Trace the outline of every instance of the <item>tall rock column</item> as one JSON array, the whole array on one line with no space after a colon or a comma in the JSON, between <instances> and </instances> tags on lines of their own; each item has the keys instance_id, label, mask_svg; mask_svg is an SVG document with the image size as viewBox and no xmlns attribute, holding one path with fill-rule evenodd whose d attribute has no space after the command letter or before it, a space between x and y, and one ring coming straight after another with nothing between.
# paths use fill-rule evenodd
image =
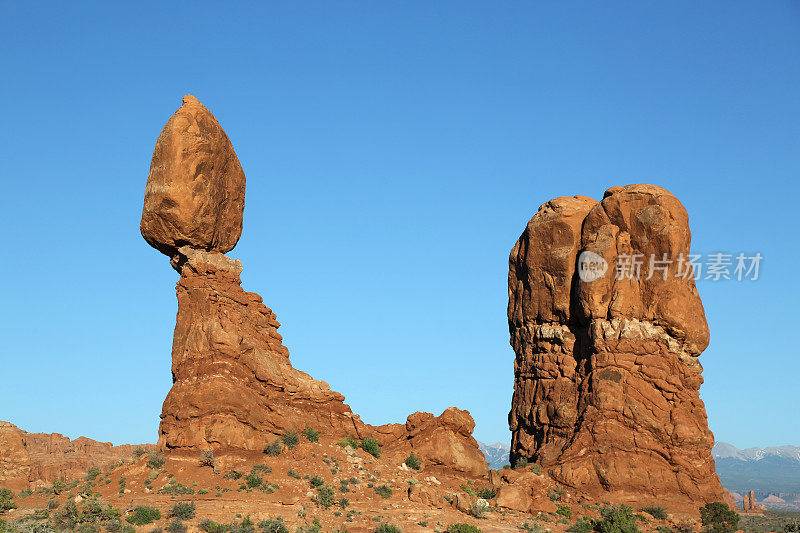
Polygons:
<instances>
[{"instance_id":1,"label":"tall rock column","mask_svg":"<svg viewBox=\"0 0 800 533\"><path fill-rule=\"evenodd\" d=\"M149 244L170 257L171 263L181 276L177 284L178 311L172 351L173 385L163 405L158 444L161 449L215 448L261 449L270 439L288 429L301 430L308 424L328 433L361 435L364 425L345 403L342 395L331 390L327 384L291 367L288 351L283 345L276 316L255 293L245 292L240 286L241 262L223 255L234 247L241 236L246 178L230 141L213 115L194 96L186 95L179 110L167 122L157 140L147 182L141 224L142 235Z\"/></svg>"},{"instance_id":2,"label":"tall rock column","mask_svg":"<svg viewBox=\"0 0 800 533\"><path fill-rule=\"evenodd\" d=\"M560 197L543 204L531 220L510 254L508 318L512 345L516 353L514 393L509 421L512 437L512 462L523 457L540 464L558 481L590 497L622 500L651 498L677 505L730 499L716 475L711 450L713 443L699 389L703 381L698 357L709 343L709 331L688 260L691 239L687 213L678 200L665 189L648 184L609 188L601 203L586 197Z\"/></svg>"}]
</instances>

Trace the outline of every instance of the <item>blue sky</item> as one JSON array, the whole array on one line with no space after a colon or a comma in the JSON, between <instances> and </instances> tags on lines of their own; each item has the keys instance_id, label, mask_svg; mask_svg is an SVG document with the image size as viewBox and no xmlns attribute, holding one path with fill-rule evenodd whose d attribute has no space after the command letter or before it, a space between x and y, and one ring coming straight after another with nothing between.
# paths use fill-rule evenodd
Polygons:
<instances>
[{"instance_id":1,"label":"blue sky","mask_svg":"<svg viewBox=\"0 0 800 533\"><path fill-rule=\"evenodd\" d=\"M5 305L0 306L0 417L29 430L88 436L117 443L155 441L161 404L171 384L170 351L175 318L174 273L166 258L145 244L138 229L145 183L156 135L187 92L194 94L216 114L235 147L248 177L244 235L231 255L244 261L243 287L260 294L277 315L294 365L331 384L368 423L400 422L417 409L438 413L452 404L470 410L477 422L475 436L482 441L508 441L507 416L513 387L513 358L506 322L508 252L540 204L555 196L581 194L599 198L608 186L647 182L669 188L687 206L697 252L761 253L765 258L758 282L698 282L713 336L711 346L701 357L706 382L701 389L715 436L738 446L800 444L797 391L800 357L796 341L798 282L796 221L800 168L800 5L796 2L652 2L443 2L129 3L3 3L0 9L0 83L3 257Z\"/></svg>"}]
</instances>

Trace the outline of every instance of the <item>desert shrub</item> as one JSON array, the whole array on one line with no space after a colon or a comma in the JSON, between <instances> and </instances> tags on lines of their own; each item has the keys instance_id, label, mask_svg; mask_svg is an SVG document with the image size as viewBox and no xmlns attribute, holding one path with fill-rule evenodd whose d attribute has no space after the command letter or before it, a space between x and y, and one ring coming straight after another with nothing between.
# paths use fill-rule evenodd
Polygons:
<instances>
[{"instance_id":1,"label":"desert shrub","mask_svg":"<svg viewBox=\"0 0 800 533\"><path fill-rule=\"evenodd\" d=\"M344 509L349 506L349 500L345 497L343 497L337 501L338 505L343 509Z\"/></svg>"},{"instance_id":2,"label":"desert shrub","mask_svg":"<svg viewBox=\"0 0 800 533\"><path fill-rule=\"evenodd\" d=\"M259 528L263 530L264 533L289 533L289 529L285 524L282 517L278 517L273 519L268 519L263 521L258 524Z\"/></svg>"},{"instance_id":3,"label":"desert shrub","mask_svg":"<svg viewBox=\"0 0 800 533\"><path fill-rule=\"evenodd\" d=\"M482 533L480 529L476 526L465 523L456 523L450 524L447 528L447 533Z\"/></svg>"},{"instance_id":4,"label":"desert shrub","mask_svg":"<svg viewBox=\"0 0 800 533\"><path fill-rule=\"evenodd\" d=\"M194 518L196 511L196 507L194 502L178 502L173 506L169 512L168 517L171 518L178 518L188 520Z\"/></svg>"},{"instance_id":5,"label":"desert shrub","mask_svg":"<svg viewBox=\"0 0 800 533\"><path fill-rule=\"evenodd\" d=\"M283 443L287 448L292 449L299 443L299 436L297 432L291 431L287 431L282 435L281 439Z\"/></svg>"},{"instance_id":6,"label":"desert shrub","mask_svg":"<svg viewBox=\"0 0 800 533\"><path fill-rule=\"evenodd\" d=\"M541 466L537 463L535 463L530 466L530 470L537 475L541 475Z\"/></svg>"},{"instance_id":7,"label":"desert shrub","mask_svg":"<svg viewBox=\"0 0 800 533\"><path fill-rule=\"evenodd\" d=\"M263 451L269 456L275 457L281 454L282 449L282 445L280 439L276 438L274 442L271 444L266 445Z\"/></svg>"},{"instance_id":8,"label":"desert shrub","mask_svg":"<svg viewBox=\"0 0 800 533\"><path fill-rule=\"evenodd\" d=\"M564 491L563 488L559 487L554 490L551 490L548 494L549 499L552 501L559 501L563 495Z\"/></svg>"},{"instance_id":9,"label":"desert shrub","mask_svg":"<svg viewBox=\"0 0 800 533\"><path fill-rule=\"evenodd\" d=\"M544 533L545 529L539 524L535 520L532 522L525 522L521 525L521 529L529 533ZM592 526L589 522L589 531L591 531ZM585 533L584 531L579 533ZM569 529L566 531L570 531Z\"/></svg>"},{"instance_id":10,"label":"desert shrub","mask_svg":"<svg viewBox=\"0 0 800 533\"><path fill-rule=\"evenodd\" d=\"M565 504L557 504L557 508L556 513L563 516L568 518L571 517L572 511L570 506Z\"/></svg>"},{"instance_id":11,"label":"desert shrub","mask_svg":"<svg viewBox=\"0 0 800 533\"><path fill-rule=\"evenodd\" d=\"M164 494L181 495L194 494L194 489L185 486L178 482L172 480L164 486L158 490L158 494Z\"/></svg>"},{"instance_id":12,"label":"desert shrub","mask_svg":"<svg viewBox=\"0 0 800 533\"><path fill-rule=\"evenodd\" d=\"M288 476L297 479L301 479L302 477L301 475L296 473L293 469L289 469L287 473Z\"/></svg>"},{"instance_id":13,"label":"desert shrub","mask_svg":"<svg viewBox=\"0 0 800 533\"><path fill-rule=\"evenodd\" d=\"M485 487L475 490L477 497L488 500L495 498L496 494L496 490L492 488Z\"/></svg>"},{"instance_id":14,"label":"desert shrub","mask_svg":"<svg viewBox=\"0 0 800 533\"><path fill-rule=\"evenodd\" d=\"M243 474L242 473L235 470L231 470L222 477L225 479L236 480L242 478Z\"/></svg>"},{"instance_id":15,"label":"desert shrub","mask_svg":"<svg viewBox=\"0 0 800 533\"><path fill-rule=\"evenodd\" d=\"M616 506L607 505L600 509L601 519L594 524L595 530L601 533L639 533L637 522L630 506L624 505Z\"/></svg>"},{"instance_id":16,"label":"desert shrub","mask_svg":"<svg viewBox=\"0 0 800 533\"><path fill-rule=\"evenodd\" d=\"M319 442L319 433L313 428L307 425L302 432L303 436L310 442Z\"/></svg>"},{"instance_id":17,"label":"desert shrub","mask_svg":"<svg viewBox=\"0 0 800 533\"><path fill-rule=\"evenodd\" d=\"M672 531L672 529L668 526L661 525L663 526L659 526L655 529L660 533L671 533Z\"/></svg>"},{"instance_id":18,"label":"desert shrub","mask_svg":"<svg viewBox=\"0 0 800 533\"><path fill-rule=\"evenodd\" d=\"M48 499L47 508L49 510L53 510L59 507L59 502L52 498Z\"/></svg>"},{"instance_id":19,"label":"desert shrub","mask_svg":"<svg viewBox=\"0 0 800 533\"><path fill-rule=\"evenodd\" d=\"M414 470L420 470L421 466L420 462L419 457L412 452L405 460L405 464L410 468Z\"/></svg>"},{"instance_id":20,"label":"desert shrub","mask_svg":"<svg viewBox=\"0 0 800 533\"><path fill-rule=\"evenodd\" d=\"M401 533L401 529L397 526L393 524L389 523L382 523L373 531L376 533Z\"/></svg>"},{"instance_id":21,"label":"desert shrub","mask_svg":"<svg viewBox=\"0 0 800 533\"><path fill-rule=\"evenodd\" d=\"M521 468L525 468L528 464L528 459L525 457L519 457L514 464L514 468L516 469Z\"/></svg>"},{"instance_id":22,"label":"desert shrub","mask_svg":"<svg viewBox=\"0 0 800 533\"><path fill-rule=\"evenodd\" d=\"M376 439L372 437L367 437L362 440L361 446L364 451L372 455L377 458L379 458L381 453L381 448Z\"/></svg>"},{"instance_id":23,"label":"desert shrub","mask_svg":"<svg viewBox=\"0 0 800 533\"><path fill-rule=\"evenodd\" d=\"M106 530L111 533L121 533L125 526L119 519L111 521L104 526Z\"/></svg>"},{"instance_id":24,"label":"desert shrub","mask_svg":"<svg viewBox=\"0 0 800 533\"><path fill-rule=\"evenodd\" d=\"M312 522L312 524L307 525L298 527L295 533L321 533L322 529L321 523L320 523L319 519L315 517Z\"/></svg>"},{"instance_id":25,"label":"desert shrub","mask_svg":"<svg viewBox=\"0 0 800 533\"><path fill-rule=\"evenodd\" d=\"M148 506L139 506L134 509L133 514L125 519L131 524L140 526L149 524L161 518L161 514L159 508Z\"/></svg>"},{"instance_id":26,"label":"desert shrub","mask_svg":"<svg viewBox=\"0 0 800 533\"><path fill-rule=\"evenodd\" d=\"M174 518L164 529L169 533L187 533L188 528L183 522L180 518Z\"/></svg>"},{"instance_id":27,"label":"desert shrub","mask_svg":"<svg viewBox=\"0 0 800 533\"><path fill-rule=\"evenodd\" d=\"M489 504L483 499L478 499L470 508L470 514L477 518L483 518L486 512L490 510Z\"/></svg>"},{"instance_id":28,"label":"desert shrub","mask_svg":"<svg viewBox=\"0 0 800 533\"><path fill-rule=\"evenodd\" d=\"M8 489L4 488L0 488L0 513L4 513L12 509L18 508L16 504L13 500L13 493Z\"/></svg>"},{"instance_id":29,"label":"desert shrub","mask_svg":"<svg viewBox=\"0 0 800 533\"><path fill-rule=\"evenodd\" d=\"M593 525L591 521L585 517L579 517L574 524L571 525L566 531L569 533L590 533L593 529Z\"/></svg>"},{"instance_id":30,"label":"desert shrub","mask_svg":"<svg viewBox=\"0 0 800 533\"><path fill-rule=\"evenodd\" d=\"M461 489L467 494L474 497L477 497L477 494L474 489L467 484L461 484Z\"/></svg>"},{"instance_id":31,"label":"desert shrub","mask_svg":"<svg viewBox=\"0 0 800 533\"><path fill-rule=\"evenodd\" d=\"M88 470L86 475L85 478L86 481L94 481L101 474L101 470L97 467L93 467Z\"/></svg>"},{"instance_id":32,"label":"desert shrub","mask_svg":"<svg viewBox=\"0 0 800 533\"><path fill-rule=\"evenodd\" d=\"M387 499L391 497L393 492L391 488L384 484L373 488L373 490L384 499Z\"/></svg>"},{"instance_id":33,"label":"desert shrub","mask_svg":"<svg viewBox=\"0 0 800 533\"><path fill-rule=\"evenodd\" d=\"M138 459L139 458L146 453L147 453L146 449L142 447L137 447L133 452L134 457Z\"/></svg>"},{"instance_id":34,"label":"desert shrub","mask_svg":"<svg viewBox=\"0 0 800 533\"><path fill-rule=\"evenodd\" d=\"M800 520L790 520L783 526L783 531L786 533L795 533L800 532Z\"/></svg>"},{"instance_id":35,"label":"desert shrub","mask_svg":"<svg viewBox=\"0 0 800 533\"><path fill-rule=\"evenodd\" d=\"M160 469L165 463L165 458L161 453L157 452L152 452L148 454L147 467L154 469Z\"/></svg>"},{"instance_id":36,"label":"desert shrub","mask_svg":"<svg viewBox=\"0 0 800 533\"><path fill-rule=\"evenodd\" d=\"M739 515L726 504L722 502L711 502L700 508L701 522L703 526L703 530L708 533L729 533L737 530L739 521Z\"/></svg>"},{"instance_id":37,"label":"desert shrub","mask_svg":"<svg viewBox=\"0 0 800 533\"><path fill-rule=\"evenodd\" d=\"M357 449L359 446L357 440L352 436L348 436L340 440L337 444L340 446L344 447L349 446L354 449Z\"/></svg>"},{"instance_id":38,"label":"desert shrub","mask_svg":"<svg viewBox=\"0 0 800 533\"><path fill-rule=\"evenodd\" d=\"M203 450L201 453L199 462L201 466L209 466L216 470L216 464L214 452L213 450Z\"/></svg>"},{"instance_id":39,"label":"desert shrub","mask_svg":"<svg viewBox=\"0 0 800 533\"><path fill-rule=\"evenodd\" d=\"M224 533L230 530L231 526L228 524L221 524L213 521L209 519L204 519L199 523L197 527L202 531L206 533Z\"/></svg>"},{"instance_id":40,"label":"desert shrub","mask_svg":"<svg viewBox=\"0 0 800 533\"><path fill-rule=\"evenodd\" d=\"M650 515L656 519L662 520L667 518L667 514L664 508L660 506L648 506L640 508L640 511L644 512Z\"/></svg>"},{"instance_id":41,"label":"desert shrub","mask_svg":"<svg viewBox=\"0 0 800 533\"><path fill-rule=\"evenodd\" d=\"M80 524L74 529L75 533L100 533L100 527L97 523L90 522Z\"/></svg>"},{"instance_id":42,"label":"desert shrub","mask_svg":"<svg viewBox=\"0 0 800 533\"><path fill-rule=\"evenodd\" d=\"M255 473L256 472L252 472L246 476L245 479L248 488L255 488L261 485L263 481L262 477Z\"/></svg>"},{"instance_id":43,"label":"desert shrub","mask_svg":"<svg viewBox=\"0 0 800 533\"><path fill-rule=\"evenodd\" d=\"M317 475L315 475L309 479L309 483L312 488L316 488L321 486L324 485L324 480L320 477Z\"/></svg>"},{"instance_id":44,"label":"desert shrub","mask_svg":"<svg viewBox=\"0 0 800 533\"><path fill-rule=\"evenodd\" d=\"M272 472L272 468L270 466L262 464L257 464L259 465L254 465L251 470L251 473L263 473L268 474Z\"/></svg>"},{"instance_id":45,"label":"desert shrub","mask_svg":"<svg viewBox=\"0 0 800 533\"><path fill-rule=\"evenodd\" d=\"M317 494L315 498L317 505L324 509L327 509L335 503L335 490L329 485L324 484L321 486L317 487Z\"/></svg>"}]
</instances>

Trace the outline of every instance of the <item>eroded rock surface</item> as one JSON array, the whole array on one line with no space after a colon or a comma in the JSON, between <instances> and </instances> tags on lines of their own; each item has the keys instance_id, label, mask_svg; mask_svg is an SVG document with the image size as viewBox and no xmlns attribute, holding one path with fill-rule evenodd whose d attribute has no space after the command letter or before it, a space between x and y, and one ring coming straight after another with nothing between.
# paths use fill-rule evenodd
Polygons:
<instances>
[{"instance_id":1,"label":"eroded rock surface","mask_svg":"<svg viewBox=\"0 0 800 533\"><path fill-rule=\"evenodd\" d=\"M143 212L140 228L143 236L148 243L169 256L173 256L179 247L186 245L210 251L225 252L232 250L241 236L245 193L245 176L230 140L210 111L192 95L186 95L181 106L165 125L157 140L146 185Z\"/></svg>"},{"instance_id":2,"label":"eroded rock surface","mask_svg":"<svg viewBox=\"0 0 800 533\"><path fill-rule=\"evenodd\" d=\"M234 247L241 233L245 188L245 178L228 137L208 110L192 96L185 96L183 105L169 121L158 138L147 183L141 229L146 241L169 256L180 277L177 286L178 312L172 351L173 385L163 405L158 444L161 449L178 450L207 449L261 450L285 431L301 431L308 425L328 437L373 436L399 456L414 448L428 464L480 475L489 469L471 433L475 424L468 412L450 408L438 417L425 413L412 415L406 425L394 424L376 427L364 424L344 402L344 396L291 365L287 348L283 344L276 315L264 305L260 296L241 289L242 263L223 254Z\"/></svg>"},{"instance_id":3,"label":"eroded rock surface","mask_svg":"<svg viewBox=\"0 0 800 533\"><path fill-rule=\"evenodd\" d=\"M512 345L516 353L514 394L509 419L512 436L511 461L523 458L540 464L559 482L594 497L641 498L649 496L662 498L662 503L701 502L730 499L716 475L711 450L714 442L699 393L702 367L697 358L709 343L709 331L688 260L691 237L686 210L670 192L651 184L609 188L601 203L586 197L560 197L541 205L510 254L508 318ZM577 270L581 254L588 251L605 260L607 267L582 281ZM618 263L631 263L620 277Z\"/></svg>"},{"instance_id":4,"label":"eroded rock surface","mask_svg":"<svg viewBox=\"0 0 800 533\"><path fill-rule=\"evenodd\" d=\"M32 484L36 486L50 483L55 480L67 480L82 477L90 467L106 467L118 461L132 458L134 449L140 446L126 445L117 446L83 437L72 440L60 434L29 433L8 422L0 421L0 486L16 490L26 489ZM152 449L153 445L140 445L144 449Z\"/></svg>"}]
</instances>

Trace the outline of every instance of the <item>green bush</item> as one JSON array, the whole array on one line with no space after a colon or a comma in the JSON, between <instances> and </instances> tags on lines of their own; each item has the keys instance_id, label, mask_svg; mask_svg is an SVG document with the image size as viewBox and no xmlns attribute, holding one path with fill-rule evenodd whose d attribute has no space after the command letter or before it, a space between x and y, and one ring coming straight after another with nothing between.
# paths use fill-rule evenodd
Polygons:
<instances>
[{"instance_id":1,"label":"green bush","mask_svg":"<svg viewBox=\"0 0 800 533\"><path fill-rule=\"evenodd\" d=\"M564 491L563 488L559 487L554 490L550 491L548 494L549 499L552 501L559 501L563 495Z\"/></svg>"},{"instance_id":2,"label":"green bush","mask_svg":"<svg viewBox=\"0 0 800 533\"><path fill-rule=\"evenodd\" d=\"M653 518L661 520L667 519L667 514L664 508L660 506L648 506L640 508L640 511L644 512L652 516Z\"/></svg>"},{"instance_id":3,"label":"green bush","mask_svg":"<svg viewBox=\"0 0 800 533\"><path fill-rule=\"evenodd\" d=\"M259 475L254 472L252 472L246 476L245 479L248 488L254 488L258 487L262 484L263 480Z\"/></svg>"},{"instance_id":4,"label":"green bush","mask_svg":"<svg viewBox=\"0 0 800 533\"><path fill-rule=\"evenodd\" d=\"M477 518L483 518L486 512L490 510L489 504L483 499L478 499L470 508L470 514Z\"/></svg>"},{"instance_id":5,"label":"green bush","mask_svg":"<svg viewBox=\"0 0 800 533\"><path fill-rule=\"evenodd\" d=\"M202 531L209 533L224 533L230 530L231 526L227 524L223 524L217 523L209 519L204 519L199 523L197 527Z\"/></svg>"},{"instance_id":6,"label":"green bush","mask_svg":"<svg viewBox=\"0 0 800 533\"><path fill-rule=\"evenodd\" d=\"M178 482L177 483L174 479L169 482L163 487L157 491L159 495L160 494L185 495L188 494L194 494L194 489L185 486Z\"/></svg>"},{"instance_id":7,"label":"green bush","mask_svg":"<svg viewBox=\"0 0 800 533\"><path fill-rule=\"evenodd\" d=\"M420 461L418 456L412 452L405 460L405 464L410 468L414 470L420 470L421 466Z\"/></svg>"},{"instance_id":8,"label":"green bush","mask_svg":"<svg viewBox=\"0 0 800 533\"><path fill-rule=\"evenodd\" d=\"M201 466L211 466L216 471L216 462L214 452L213 450L202 450L200 457L200 462L199 460Z\"/></svg>"},{"instance_id":9,"label":"green bush","mask_svg":"<svg viewBox=\"0 0 800 533\"><path fill-rule=\"evenodd\" d=\"M355 449L359 448L357 440L352 436L348 436L336 443L340 446L344 447L349 446L354 449Z\"/></svg>"},{"instance_id":10,"label":"green bush","mask_svg":"<svg viewBox=\"0 0 800 533\"><path fill-rule=\"evenodd\" d=\"M160 453L156 452L152 452L148 454L147 467L154 469L160 469L165 464L165 460L164 456Z\"/></svg>"},{"instance_id":11,"label":"green bush","mask_svg":"<svg viewBox=\"0 0 800 533\"><path fill-rule=\"evenodd\" d=\"M315 501L320 508L327 509L330 507L336 502L335 497L335 492L334 488L328 485L324 484L321 486L317 487L317 496L315 497Z\"/></svg>"},{"instance_id":12,"label":"green bush","mask_svg":"<svg viewBox=\"0 0 800 533\"><path fill-rule=\"evenodd\" d=\"M302 432L303 436L310 442L319 442L319 434L316 430L309 426L306 426Z\"/></svg>"},{"instance_id":13,"label":"green bush","mask_svg":"<svg viewBox=\"0 0 800 533\"><path fill-rule=\"evenodd\" d=\"M568 518L572 516L572 511L570 506L565 504L557 504L557 508L556 513L563 516Z\"/></svg>"},{"instance_id":14,"label":"green bush","mask_svg":"<svg viewBox=\"0 0 800 533\"><path fill-rule=\"evenodd\" d=\"M569 533L590 533L593 529L593 525L591 521L585 517L579 517L574 524L571 525L566 531Z\"/></svg>"},{"instance_id":15,"label":"green bush","mask_svg":"<svg viewBox=\"0 0 800 533\"><path fill-rule=\"evenodd\" d=\"M285 524L282 517L278 517L273 519L268 519L263 521L258 524L259 528L263 530L263 533L289 533L289 529Z\"/></svg>"},{"instance_id":16,"label":"green bush","mask_svg":"<svg viewBox=\"0 0 800 533\"><path fill-rule=\"evenodd\" d=\"M138 459L140 457L146 453L147 453L145 448L141 447L137 447L133 452L134 457Z\"/></svg>"},{"instance_id":17,"label":"green bush","mask_svg":"<svg viewBox=\"0 0 800 533\"><path fill-rule=\"evenodd\" d=\"M133 514L125 519L131 524L140 526L149 524L161 518L161 514L159 508L148 506L139 506L134 509Z\"/></svg>"},{"instance_id":18,"label":"green bush","mask_svg":"<svg viewBox=\"0 0 800 533\"><path fill-rule=\"evenodd\" d=\"M293 469L289 469L287 473L288 476L297 479L301 479L302 477L301 475L296 473Z\"/></svg>"},{"instance_id":19,"label":"green bush","mask_svg":"<svg viewBox=\"0 0 800 533\"><path fill-rule=\"evenodd\" d=\"M671 533L672 531L672 529L668 526L661 525L663 526L659 526L655 529L660 533Z\"/></svg>"},{"instance_id":20,"label":"green bush","mask_svg":"<svg viewBox=\"0 0 800 533\"><path fill-rule=\"evenodd\" d=\"M514 464L514 469L522 468L526 467L528 464L528 459L525 457L519 457Z\"/></svg>"},{"instance_id":21,"label":"green bush","mask_svg":"<svg viewBox=\"0 0 800 533\"><path fill-rule=\"evenodd\" d=\"M173 506L168 515L169 518L178 518L182 519L187 520L194 518L196 511L196 507L194 502L178 502Z\"/></svg>"},{"instance_id":22,"label":"green bush","mask_svg":"<svg viewBox=\"0 0 800 533\"><path fill-rule=\"evenodd\" d=\"M297 432L291 431L287 431L281 437L284 445L291 450L299 443L299 436Z\"/></svg>"},{"instance_id":23,"label":"green bush","mask_svg":"<svg viewBox=\"0 0 800 533\"><path fill-rule=\"evenodd\" d=\"M373 490L384 499L387 499L391 497L393 492L391 488L384 484L376 487L375 486Z\"/></svg>"},{"instance_id":24,"label":"green bush","mask_svg":"<svg viewBox=\"0 0 800 533\"><path fill-rule=\"evenodd\" d=\"M374 533L401 533L401 529L394 524L386 523L381 523L374 531Z\"/></svg>"},{"instance_id":25,"label":"green bush","mask_svg":"<svg viewBox=\"0 0 800 533\"><path fill-rule=\"evenodd\" d=\"M626 505L621 505L618 507L607 505L600 509L601 520L595 522L594 529L600 533L639 533L637 522L631 507Z\"/></svg>"},{"instance_id":26,"label":"green bush","mask_svg":"<svg viewBox=\"0 0 800 533\"><path fill-rule=\"evenodd\" d=\"M800 520L789 520L784 526L783 531L786 533L793 533L800 532Z\"/></svg>"},{"instance_id":27,"label":"green bush","mask_svg":"<svg viewBox=\"0 0 800 533\"><path fill-rule=\"evenodd\" d=\"M485 487L477 490L476 493L477 497L488 500L495 498L496 494L496 490L492 488Z\"/></svg>"},{"instance_id":28,"label":"green bush","mask_svg":"<svg viewBox=\"0 0 800 533\"><path fill-rule=\"evenodd\" d=\"M275 457L281 454L282 448L281 440L277 437L274 442L271 444L266 445L263 451L269 456Z\"/></svg>"},{"instance_id":29,"label":"green bush","mask_svg":"<svg viewBox=\"0 0 800 533\"><path fill-rule=\"evenodd\" d=\"M316 488L321 486L324 485L324 481L320 476L316 475L309 479L309 483L312 488Z\"/></svg>"},{"instance_id":30,"label":"green bush","mask_svg":"<svg viewBox=\"0 0 800 533\"><path fill-rule=\"evenodd\" d=\"M381 448L376 439L372 437L367 437L362 440L361 447L364 451L372 455L377 458L379 458L381 453Z\"/></svg>"},{"instance_id":31,"label":"green bush","mask_svg":"<svg viewBox=\"0 0 800 533\"><path fill-rule=\"evenodd\" d=\"M187 533L188 527L184 524L180 518L174 518L164 529L169 533Z\"/></svg>"},{"instance_id":32,"label":"green bush","mask_svg":"<svg viewBox=\"0 0 800 533\"><path fill-rule=\"evenodd\" d=\"M739 515L726 504L722 502L711 502L700 508L701 522L703 526L703 530L708 533L729 533L737 530L739 521Z\"/></svg>"},{"instance_id":33,"label":"green bush","mask_svg":"<svg viewBox=\"0 0 800 533\"><path fill-rule=\"evenodd\" d=\"M0 513L3 513L12 509L18 508L16 504L13 500L13 493L8 489L4 488L0 488Z\"/></svg>"},{"instance_id":34,"label":"green bush","mask_svg":"<svg viewBox=\"0 0 800 533\"><path fill-rule=\"evenodd\" d=\"M450 524L447 528L447 533L482 533L480 529L476 526L465 523L456 523Z\"/></svg>"},{"instance_id":35,"label":"green bush","mask_svg":"<svg viewBox=\"0 0 800 533\"><path fill-rule=\"evenodd\" d=\"M535 463L530 466L530 470L537 475L541 475L541 466L537 463Z\"/></svg>"}]
</instances>

